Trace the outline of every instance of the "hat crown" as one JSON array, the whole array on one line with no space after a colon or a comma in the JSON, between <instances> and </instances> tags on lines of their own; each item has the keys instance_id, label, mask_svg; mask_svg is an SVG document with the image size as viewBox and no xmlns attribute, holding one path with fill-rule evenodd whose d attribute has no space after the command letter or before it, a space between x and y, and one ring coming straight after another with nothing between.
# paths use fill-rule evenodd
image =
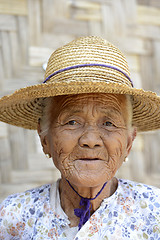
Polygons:
<instances>
[{"instance_id":1,"label":"hat crown","mask_svg":"<svg viewBox=\"0 0 160 240\"><path fill-rule=\"evenodd\" d=\"M117 68L128 76L130 75L127 62L125 57L119 49L112 44L106 40L100 37L92 36L87 37L82 37L75 40L57 49L51 56L48 62L45 77L46 78L55 72L64 69L68 68L72 66L82 65L86 64L87 65L97 64L108 65ZM97 69L97 71L101 70L106 76L105 81L114 81L114 75L117 74L121 75L123 74L117 73L113 69L109 71L103 67L88 66L87 68L80 69L72 71L72 78L70 73L69 79L65 78L65 81L73 80L76 79L76 74L86 76L86 81L89 74L89 67L90 69L90 74L93 69ZM51 78L50 81L63 81L64 74L68 75L68 69L67 73L63 73L63 78L62 74L55 78L55 77ZM124 76L122 76L121 80L119 83L123 83L131 87L130 81ZM118 75L116 81L118 83Z\"/></svg>"}]
</instances>

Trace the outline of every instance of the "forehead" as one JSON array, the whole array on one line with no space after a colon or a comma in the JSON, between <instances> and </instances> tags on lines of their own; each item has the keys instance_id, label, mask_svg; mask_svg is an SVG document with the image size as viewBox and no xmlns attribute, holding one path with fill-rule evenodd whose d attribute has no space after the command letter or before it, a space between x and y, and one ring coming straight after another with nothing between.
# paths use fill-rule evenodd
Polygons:
<instances>
[{"instance_id":1,"label":"forehead","mask_svg":"<svg viewBox=\"0 0 160 240\"><path fill-rule=\"evenodd\" d=\"M99 106L97 107L104 109L102 110L109 109L114 109L120 112L124 112L122 111L126 109L126 95L114 94L93 93L92 93L90 94L84 94L70 95L54 97L52 105L53 107L52 109L55 111L62 112L66 110L70 111L70 110L74 109L75 110L79 110L85 106L90 106L90 104L94 104L94 106Z\"/></svg>"}]
</instances>

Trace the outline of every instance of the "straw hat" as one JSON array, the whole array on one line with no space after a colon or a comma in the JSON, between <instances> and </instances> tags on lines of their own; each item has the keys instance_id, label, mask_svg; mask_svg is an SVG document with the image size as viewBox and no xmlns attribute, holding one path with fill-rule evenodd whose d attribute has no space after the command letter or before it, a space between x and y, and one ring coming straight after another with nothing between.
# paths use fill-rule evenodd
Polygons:
<instances>
[{"instance_id":1,"label":"straw hat","mask_svg":"<svg viewBox=\"0 0 160 240\"><path fill-rule=\"evenodd\" d=\"M0 120L10 124L30 129L36 129L38 120L42 114L42 98L46 97L71 94L92 93L103 93L126 94L132 95L133 101L133 125L137 126L139 131L143 131L154 130L160 127L160 98L154 93L134 88L130 76L127 62L124 56L120 51L120 50L110 43L99 37L90 36L92 37L82 37L69 43L53 52L48 62L44 82L40 84L31 86L18 90L11 95L0 98Z\"/></svg>"}]
</instances>

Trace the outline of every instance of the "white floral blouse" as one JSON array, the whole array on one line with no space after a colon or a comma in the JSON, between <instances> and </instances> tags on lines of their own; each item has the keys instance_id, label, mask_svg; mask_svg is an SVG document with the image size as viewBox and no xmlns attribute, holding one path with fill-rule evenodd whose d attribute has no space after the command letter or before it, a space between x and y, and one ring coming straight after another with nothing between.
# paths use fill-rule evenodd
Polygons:
<instances>
[{"instance_id":1,"label":"white floral blouse","mask_svg":"<svg viewBox=\"0 0 160 240\"><path fill-rule=\"evenodd\" d=\"M0 239L11 240L17 240L21 239L25 240L56 239L67 240L71 239L78 240L82 239L87 240L91 239L96 240L100 239L103 240L113 240L136 239L160 240L160 189L142 184L120 179L117 190L111 197L104 199L101 205L80 230L78 232L78 228L69 228L69 221L66 215L63 211L60 205L58 186L58 182L51 185L45 185L35 189L30 190L20 194L11 195L4 200L0 206ZM68 236L70 232L72 236Z\"/></svg>"}]
</instances>

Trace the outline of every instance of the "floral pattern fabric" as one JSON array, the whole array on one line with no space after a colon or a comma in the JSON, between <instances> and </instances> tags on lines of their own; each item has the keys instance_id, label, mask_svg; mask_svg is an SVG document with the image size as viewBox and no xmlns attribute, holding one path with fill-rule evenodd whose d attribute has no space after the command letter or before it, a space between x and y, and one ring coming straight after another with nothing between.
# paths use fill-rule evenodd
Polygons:
<instances>
[{"instance_id":1,"label":"floral pattern fabric","mask_svg":"<svg viewBox=\"0 0 160 240\"><path fill-rule=\"evenodd\" d=\"M104 199L101 205L79 231L75 232L74 240L87 240L92 239L111 240L136 239L160 240L160 189L142 184L120 179L118 185L116 192L108 198ZM51 185L49 184L30 190L20 194L15 194L8 197L4 200L0 206L0 240L17 240L24 239L22 240L59 239L64 240L68 239L64 230L69 227L69 221L66 219L65 214L59 215L56 210L50 204L50 193ZM57 188L56 183L51 186Z\"/></svg>"}]
</instances>

